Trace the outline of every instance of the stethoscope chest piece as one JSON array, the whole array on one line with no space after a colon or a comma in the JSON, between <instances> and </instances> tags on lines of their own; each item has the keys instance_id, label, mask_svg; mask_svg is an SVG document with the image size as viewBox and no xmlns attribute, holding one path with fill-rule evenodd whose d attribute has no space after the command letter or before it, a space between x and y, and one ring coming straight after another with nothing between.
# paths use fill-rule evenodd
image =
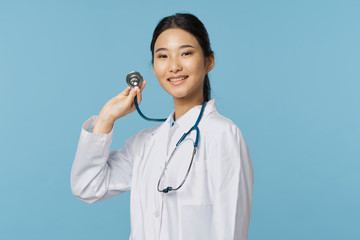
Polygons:
<instances>
[{"instance_id":1,"label":"stethoscope chest piece","mask_svg":"<svg viewBox=\"0 0 360 240\"><path fill-rule=\"evenodd\" d=\"M134 87L138 86L139 88L142 85L143 79L142 75L139 72L133 71L129 73L126 78L126 81L129 86L133 88Z\"/></svg>"},{"instance_id":2,"label":"stethoscope chest piece","mask_svg":"<svg viewBox=\"0 0 360 240\"><path fill-rule=\"evenodd\" d=\"M132 71L127 75L126 80L127 84L132 88L141 86L143 82L143 78L141 74L140 73L136 71ZM140 110L138 105L137 96L135 96L134 101L135 106L140 116L144 118L145 120L152 121L163 122L167 120L166 118L160 119L154 119L146 117Z\"/></svg>"}]
</instances>

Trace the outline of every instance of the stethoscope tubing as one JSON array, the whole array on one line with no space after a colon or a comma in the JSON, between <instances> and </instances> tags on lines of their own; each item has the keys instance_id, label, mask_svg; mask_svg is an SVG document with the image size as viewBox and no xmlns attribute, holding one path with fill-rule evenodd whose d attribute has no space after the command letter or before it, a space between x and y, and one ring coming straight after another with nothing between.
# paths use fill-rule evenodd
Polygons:
<instances>
[{"instance_id":1,"label":"stethoscope tubing","mask_svg":"<svg viewBox=\"0 0 360 240\"><path fill-rule=\"evenodd\" d=\"M148 121L164 122L168 119L166 118L158 119L150 118L146 117L141 111L138 104L137 97L138 96L135 96L134 101L135 106L137 111L142 118Z\"/></svg>"},{"instance_id":2,"label":"stethoscope tubing","mask_svg":"<svg viewBox=\"0 0 360 240\"><path fill-rule=\"evenodd\" d=\"M170 191L175 191L182 187L182 186L186 180L188 176L193 163L194 155L195 157L197 147L194 147L192 155L191 161L186 174L183 180L180 185L176 188L173 188L169 186L166 188L165 188L162 190L159 188L161 180L162 179L166 169L172 158L174 154L178 147L177 145L170 156L169 160L167 161L159 179L157 187L157 190L160 192L167 193Z\"/></svg>"},{"instance_id":3,"label":"stethoscope tubing","mask_svg":"<svg viewBox=\"0 0 360 240\"><path fill-rule=\"evenodd\" d=\"M170 156L169 160L167 161L159 179L157 187L158 192L168 193L170 191L175 191L182 187L188 176L193 163L194 158L198 146L200 131L198 127L198 125L201 119L207 102L205 101L202 106L201 110L197 119L194 125L190 128L188 132L184 133L177 143L175 148ZM194 147L190 164L189 165L187 172L183 180L180 185L176 188L173 188L169 186L165 188L162 191L159 187L161 181L165 173L165 171L172 158L178 147L183 141L194 129L196 132L196 138L194 143ZM137 111L140 116L147 121L164 122L168 119L167 118L163 118L159 119L151 118L146 117L141 111L138 104L137 97L136 95L134 98L134 103Z\"/></svg>"}]
</instances>

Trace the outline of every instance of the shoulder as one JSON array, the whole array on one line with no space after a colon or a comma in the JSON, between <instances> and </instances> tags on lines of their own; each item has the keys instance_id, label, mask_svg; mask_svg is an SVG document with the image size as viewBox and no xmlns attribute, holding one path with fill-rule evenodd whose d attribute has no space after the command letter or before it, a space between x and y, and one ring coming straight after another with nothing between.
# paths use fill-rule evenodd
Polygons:
<instances>
[{"instance_id":1,"label":"shoulder","mask_svg":"<svg viewBox=\"0 0 360 240\"><path fill-rule=\"evenodd\" d=\"M217 111L212 111L214 112L209 113L204 120L202 125L198 126L202 128L201 130L205 132L207 136L212 137L228 136L229 137L234 136L234 137L238 135L242 136L239 127L231 120L218 113Z\"/></svg>"},{"instance_id":2,"label":"shoulder","mask_svg":"<svg viewBox=\"0 0 360 240\"><path fill-rule=\"evenodd\" d=\"M213 112L208 116L204 122L203 130L200 130L206 133L203 135L202 142L205 150L204 150L208 160L209 166L216 171L220 169L237 169L237 171L241 171L241 166L251 166L251 162L249 150L246 142L238 126L229 119L221 115L217 112Z\"/></svg>"}]
</instances>

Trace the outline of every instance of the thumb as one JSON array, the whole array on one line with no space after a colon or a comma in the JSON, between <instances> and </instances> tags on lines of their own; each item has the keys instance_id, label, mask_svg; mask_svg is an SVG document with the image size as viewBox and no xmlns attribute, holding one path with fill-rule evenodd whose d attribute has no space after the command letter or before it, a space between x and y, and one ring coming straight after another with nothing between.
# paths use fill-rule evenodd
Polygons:
<instances>
[{"instance_id":1,"label":"thumb","mask_svg":"<svg viewBox=\"0 0 360 240\"><path fill-rule=\"evenodd\" d=\"M138 89L140 88L136 87L132 89L129 95L129 97L130 95L132 99L133 98L138 94L136 93L140 90Z\"/></svg>"},{"instance_id":2,"label":"thumb","mask_svg":"<svg viewBox=\"0 0 360 240\"><path fill-rule=\"evenodd\" d=\"M136 87L132 89L131 90L131 91L129 95L128 96L128 101L132 104L133 104L135 96L137 96L137 92L139 89L140 88Z\"/></svg>"}]
</instances>

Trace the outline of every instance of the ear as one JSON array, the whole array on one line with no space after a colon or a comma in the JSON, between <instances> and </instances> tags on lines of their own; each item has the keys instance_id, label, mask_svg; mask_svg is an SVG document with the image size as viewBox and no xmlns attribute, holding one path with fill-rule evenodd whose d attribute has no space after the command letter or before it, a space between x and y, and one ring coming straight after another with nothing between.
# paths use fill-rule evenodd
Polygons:
<instances>
[{"instance_id":1,"label":"ear","mask_svg":"<svg viewBox=\"0 0 360 240\"><path fill-rule=\"evenodd\" d=\"M206 73L208 73L214 68L215 64L214 54L212 52L211 56L209 56L206 60Z\"/></svg>"}]
</instances>

